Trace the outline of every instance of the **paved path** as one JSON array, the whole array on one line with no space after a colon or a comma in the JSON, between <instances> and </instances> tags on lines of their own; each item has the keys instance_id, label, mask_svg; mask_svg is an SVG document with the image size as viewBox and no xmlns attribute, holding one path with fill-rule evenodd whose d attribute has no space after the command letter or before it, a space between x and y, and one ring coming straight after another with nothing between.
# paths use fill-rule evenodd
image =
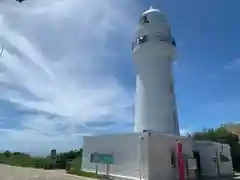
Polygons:
<instances>
[{"instance_id":1,"label":"paved path","mask_svg":"<svg viewBox=\"0 0 240 180\"><path fill-rule=\"evenodd\" d=\"M16 167L4 165L0 165L0 180L94 180L92 179L83 177L79 177L72 175L65 174L65 171L63 170L47 170L28 168Z\"/></svg>"},{"instance_id":2,"label":"paved path","mask_svg":"<svg viewBox=\"0 0 240 180\"><path fill-rule=\"evenodd\" d=\"M94 179L82 177L71 175L66 174L64 170L47 170L28 168L16 167L4 165L0 165L0 180L94 180ZM224 179L220 179L223 180L231 180L228 178ZM235 179L240 179L240 177L239 177ZM215 179L213 180L218 180L216 179Z\"/></svg>"}]
</instances>

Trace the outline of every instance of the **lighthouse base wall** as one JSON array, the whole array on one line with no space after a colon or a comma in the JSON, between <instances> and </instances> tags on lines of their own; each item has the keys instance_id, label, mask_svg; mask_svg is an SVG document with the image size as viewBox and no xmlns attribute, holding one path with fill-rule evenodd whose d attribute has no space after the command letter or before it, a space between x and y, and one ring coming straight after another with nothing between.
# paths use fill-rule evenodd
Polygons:
<instances>
[{"instance_id":1,"label":"lighthouse base wall","mask_svg":"<svg viewBox=\"0 0 240 180\"><path fill-rule=\"evenodd\" d=\"M85 136L84 139L82 163L82 171L95 172L99 174L109 175L113 179L144 179L157 180L161 179L168 180L173 180L177 179L178 175L177 153L176 146L176 141L182 142L184 159L187 165L188 160L193 158L192 146L192 142L189 138L185 137L171 135L154 132L143 132L141 133L134 133L116 134L93 136ZM98 159L92 159L97 153ZM186 166L186 177L187 175L187 168ZM107 154L108 158L105 158Z\"/></svg>"}]
</instances>

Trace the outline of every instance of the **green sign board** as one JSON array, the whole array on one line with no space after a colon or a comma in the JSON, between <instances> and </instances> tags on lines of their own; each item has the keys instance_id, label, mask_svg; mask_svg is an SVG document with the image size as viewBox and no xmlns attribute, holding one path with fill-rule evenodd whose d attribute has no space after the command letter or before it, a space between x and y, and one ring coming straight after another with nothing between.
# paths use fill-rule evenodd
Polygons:
<instances>
[{"instance_id":1,"label":"green sign board","mask_svg":"<svg viewBox=\"0 0 240 180\"><path fill-rule=\"evenodd\" d=\"M90 158L90 162L94 163L109 164L113 164L113 154L103 154L95 152L91 154Z\"/></svg>"}]
</instances>

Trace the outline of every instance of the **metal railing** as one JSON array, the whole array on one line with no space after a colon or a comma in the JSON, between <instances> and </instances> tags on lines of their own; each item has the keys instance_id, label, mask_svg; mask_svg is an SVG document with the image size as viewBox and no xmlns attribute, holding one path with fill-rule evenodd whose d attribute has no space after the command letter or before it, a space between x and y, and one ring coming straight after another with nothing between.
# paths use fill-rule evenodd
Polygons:
<instances>
[{"instance_id":1,"label":"metal railing","mask_svg":"<svg viewBox=\"0 0 240 180\"><path fill-rule=\"evenodd\" d=\"M140 37L136 38L136 41L132 43L132 50L136 47L140 45L146 43L144 42L153 41L159 41L171 43L172 45L176 47L176 42L174 38L172 36L168 37L161 35L155 35L150 37L147 35L145 35L144 40L139 39L144 37Z\"/></svg>"}]
</instances>

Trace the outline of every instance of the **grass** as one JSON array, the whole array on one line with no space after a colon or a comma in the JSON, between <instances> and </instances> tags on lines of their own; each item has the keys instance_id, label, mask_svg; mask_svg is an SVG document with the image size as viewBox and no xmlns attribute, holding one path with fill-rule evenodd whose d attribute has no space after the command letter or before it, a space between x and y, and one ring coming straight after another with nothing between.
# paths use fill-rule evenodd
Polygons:
<instances>
[{"instance_id":1,"label":"grass","mask_svg":"<svg viewBox=\"0 0 240 180\"><path fill-rule=\"evenodd\" d=\"M82 160L80 156L79 158L77 158L69 162L70 166L70 168L75 169L79 169L77 170L81 169L81 162Z\"/></svg>"},{"instance_id":2,"label":"grass","mask_svg":"<svg viewBox=\"0 0 240 180\"><path fill-rule=\"evenodd\" d=\"M5 163L6 162L8 158L3 154L0 153L0 163Z\"/></svg>"},{"instance_id":3,"label":"grass","mask_svg":"<svg viewBox=\"0 0 240 180\"><path fill-rule=\"evenodd\" d=\"M99 179L99 176L94 173L82 171L80 170L81 168L81 159L80 157L73 160L74 161L69 162L70 166L70 168L67 172L67 173L80 176L92 178Z\"/></svg>"},{"instance_id":4,"label":"grass","mask_svg":"<svg viewBox=\"0 0 240 180\"><path fill-rule=\"evenodd\" d=\"M67 172L70 174L76 175L80 176L92 178L99 179L99 176L94 173L82 171L78 169L72 169Z\"/></svg>"},{"instance_id":5,"label":"grass","mask_svg":"<svg viewBox=\"0 0 240 180\"><path fill-rule=\"evenodd\" d=\"M30 156L26 155L19 154L21 155L16 155L9 158L5 161L6 164L11 165L17 166L28 167L34 167L34 161Z\"/></svg>"},{"instance_id":6,"label":"grass","mask_svg":"<svg viewBox=\"0 0 240 180\"><path fill-rule=\"evenodd\" d=\"M51 165L52 164L50 160L46 158L42 158L32 157L26 154L20 154L12 155L8 158L2 153L0 153L0 164L5 164L13 166L27 167L40 168L49 169L53 169L48 165ZM100 176L90 172L81 171L81 165L82 161L81 157L79 157L69 162L69 168L67 171L67 173L80 176L97 179L101 178L100 177Z\"/></svg>"},{"instance_id":7,"label":"grass","mask_svg":"<svg viewBox=\"0 0 240 180\"><path fill-rule=\"evenodd\" d=\"M14 166L26 167L39 168L44 168L44 164L45 165L48 163L46 159L44 158L32 157L27 154L23 154L11 155L10 157L6 157L3 153L0 153L0 164L4 164Z\"/></svg>"},{"instance_id":8,"label":"grass","mask_svg":"<svg viewBox=\"0 0 240 180\"><path fill-rule=\"evenodd\" d=\"M35 162L34 159L32 159L29 155L21 154L15 155L8 158L3 154L0 154L0 161L2 164L6 164L14 166L30 167L33 167Z\"/></svg>"}]
</instances>

